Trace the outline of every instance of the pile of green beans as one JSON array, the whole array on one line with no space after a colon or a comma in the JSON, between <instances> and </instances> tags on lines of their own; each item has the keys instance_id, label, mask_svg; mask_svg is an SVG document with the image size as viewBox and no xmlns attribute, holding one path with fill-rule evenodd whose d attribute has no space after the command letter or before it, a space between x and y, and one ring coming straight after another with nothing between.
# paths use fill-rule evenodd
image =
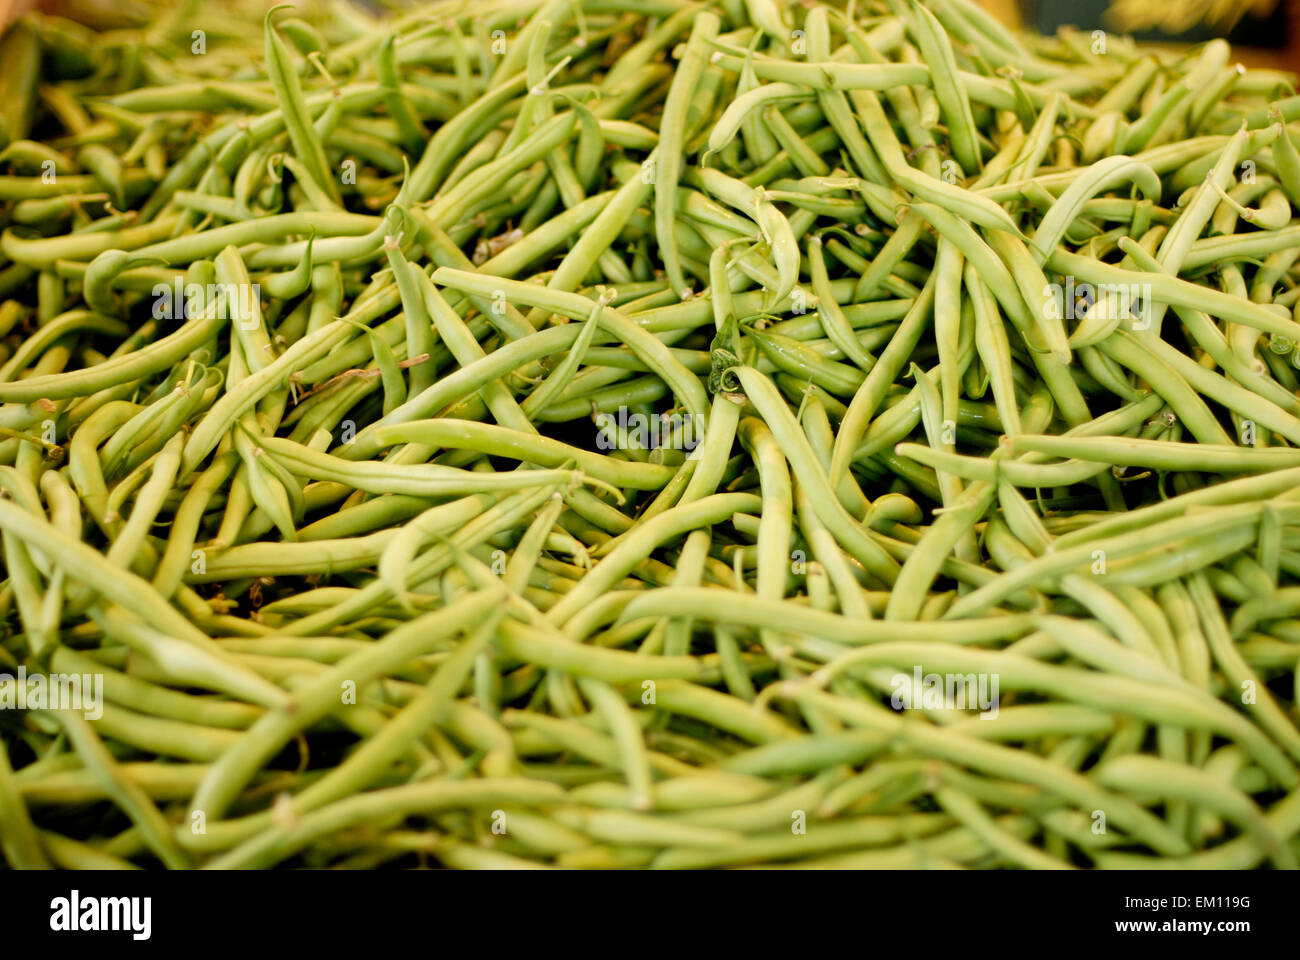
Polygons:
<instances>
[{"instance_id":1,"label":"pile of green beans","mask_svg":"<svg viewBox=\"0 0 1300 960\"><path fill-rule=\"evenodd\" d=\"M1117 36L1016 37L967 0L449 0L377 13L337 0L288 9L190 1L98 33L52 16L23 19L0 42L0 851L13 868L525 867L608 868L776 867L1295 868L1300 856L1300 105L1289 75L1234 66L1226 43L1154 53ZM87 678L80 702L42 699L31 678Z\"/></svg>"}]
</instances>

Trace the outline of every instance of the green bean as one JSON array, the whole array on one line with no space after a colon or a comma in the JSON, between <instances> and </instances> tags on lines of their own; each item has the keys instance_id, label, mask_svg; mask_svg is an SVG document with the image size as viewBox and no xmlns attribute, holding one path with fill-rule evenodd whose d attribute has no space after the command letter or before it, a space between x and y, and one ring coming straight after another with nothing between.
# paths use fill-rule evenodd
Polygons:
<instances>
[{"instance_id":1,"label":"green bean","mask_svg":"<svg viewBox=\"0 0 1300 960\"><path fill-rule=\"evenodd\" d=\"M1296 869L1295 858L1259 810L1245 795L1221 784L1213 776L1201 771L1175 765L1148 757L1130 756L1108 761L1098 772L1098 781L1108 786L1172 796L1182 796L1193 802L1204 805L1240 822L1281 869Z\"/></svg>"},{"instance_id":2,"label":"green bean","mask_svg":"<svg viewBox=\"0 0 1300 960\"><path fill-rule=\"evenodd\" d=\"M105 361L82 371L34 376L21 381L0 385L0 403L26 402L84 396L117 384L138 379L165 370L210 339L225 325L225 319L214 317L189 321L173 334L140 349Z\"/></svg>"},{"instance_id":3,"label":"green bean","mask_svg":"<svg viewBox=\"0 0 1300 960\"><path fill-rule=\"evenodd\" d=\"M824 703L852 720L857 725L894 733L928 756L946 758L996 774L1004 773L1016 780L1032 783L1070 798L1088 809L1103 809L1117 823L1156 847L1174 855L1186 848L1186 842L1172 833L1158 820L1127 799L1101 791L1088 779L1035 756L994 744L983 744L965 737L953 737L933 728L915 724L902 725L900 721L885 711L838 700L809 689L800 689L796 696Z\"/></svg>"},{"instance_id":4,"label":"green bean","mask_svg":"<svg viewBox=\"0 0 1300 960\"><path fill-rule=\"evenodd\" d=\"M7 139L21 140L26 137L35 112L35 94L40 75L41 44L37 33L25 24L19 23L7 31L0 46L0 63L4 68L0 73L5 78L0 85L0 103L5 104L0 116Z\"/></svg>"},{"instance_id":5,"label":"green bean","mask_svg":"<svg viewBox=\"0 0 1300 960\"><path fill-rule=\"evenodd\" d=\"M7 862L19 869L48 869L50 865L19 789L15 783L11 764L6 747L0 743L0 820L5 826L3 849ZM3 51L0 51L0 62L3 62Z\"/></svg>"},{"instance_id":6,"label":"green bean","mask_svg":"<svg viewBox=\"0 0 1300 960\"><path fill-rule=\"evenodd\" d=\"M190 865L189 859L175 843L165 820L150 798L135 783L125 776L86 719L71 711L57 711L56 716L87 768L95 773L103 785L106 792L131 818L138 828L149 847L169 869L184 869Z\"/></svg>"},{"instance_id":7,"label":"green bean","mask_svg":"<svg viewBox=\"0 0 1300 960\"><path fill-rule=\"evenodd\" d=\"M1269 449L1226 447L1221 449L1199 445L1137 439L1081 438L1075 442L1064 438L1036 437L1025 435L1011 442L1012 450L1061 455L1065 451L1070 451L1067 455L1115 465L1156 467L1164 470L1187 469L1207 470L1214 472L1246 472L1289 468L1300 462L1285 449Z\"/></svg>"},{"instance_id":8,"label":"green bean","mask_svg":"<svg viewBox=\"0 0 1300 960\"><path fill-rule=\"evenodd\" d=\"M326 836L352 824L365 823L379 818L462 807L489 808L505 803L560 803L564 796L563 791L549 784L542 784L523 778L507 778L491 780L463 781L433 781L367 792L328 805L301 818L293 826L278 826L212 860L204 866L221 869L266 867L290 856L317 837Z\"/></svg>"},{"instance_id":9,"label":"green bean","mask_svg":"<svg viewBox=\"0 0 1300 960\"><path fill-rule=\"evenodd\" d=\"M267 11L265 23L265 54L270 78L295 152L318 187L324 190L334 203L338 203L338 194L332 177L328 174L326 157L316 133L308 119L307 109L297 72L289 64L288 51L272 24L271 18L277 7Z\"/></svg>"},{"instance_id":10,"label":"green bean","mask_svg":"<svg viewBox=\"0 0 1300 960\"><path fill-rule=\"evenodd\" d=\"M957 162L966 170L977 173L982 167L970 105L957 77L956 62L947 36L936 17L922 6L913 6L915 22L912 26L923 58L931 65L931 82L948 126L950 139Z\"/></svg>"},{"instance_id":11,"label":"green bean","mask_svg":"<svg viewBox=\"0 0 1300 960\"><path fill-rule=\"evenodd\" d=\"M1189 592L1201 618L1202 630L1216 661L1232 683L1239 689L1257 689L1262 686L1230 642L1227 626L1222 617L1210 606L1208 586L1203 576L1197 575L1189 580ZM1293 722L1288 719L1266 688L1245 702L1263 727L1282 744L1295 757L1300 746L1300 738Z\"/></svg>"},{"instance_id":12,"label":"green bean","mask_svg":"<svg viewBox=\"0 0 1300 960\"><path fill-rule=\"evenodd\" d=\"M413 621L408 629L396 631L382 644L344 659L293 695L293 709L270 712L254 723L234 747L215 763L195 793L191 808L218 820L258 767L260 760L269 758L297 731L332 709L341 683L353 683L359 686L378 675L385 663L401 663L449 632L455 632L497 600L491 593L482 592L464 598L460 603Z\"/></svg>"},{"instance_id":13,"label":"green bean","mask_svg":"<svg viewBox=\"0 0 1300 960\"><path fill-rule=\"evenodd\" d=\"M991 848L1013 862L1030 869L1071 869L1068 864L1043 853L1004 829L974 800L962 792L951 789L942 789L936 792L936 801Z\"/></svg>"},{"instance_id":14,"label":"green bean","mask_svg":"<svg viewBox=\"0 0 1300 960\"><path fill-rule=\"evenodd\" d=\"M663 344L608 306L599 316L607 332L620 338L640 356L681 398L692 414L702 423L707 422L705 393L698 380L680 365ZM434 282L466 291L474 290L492 295L493 290L534 306L543 306L577 319L588 316L593 305L587 298L554 290L548 291L515 281L469 276L463 272L440 268L432 277Z\"/></svg>"},{"instance_id":15,"label":"green bean","mask_svg":"<svg viewBox=\"0 0 1300 960\"><path fill-rule=\"evenodd\" d=\"M134 616L166 630L173 636L154 634L159 639L146 645L150 656L183 669L202 685L211 685L268 706L284 702L283 692L229 664L211 642L171 607L160 600L144 584L110 563L89 547L28 516L25 512L11 504L0 503L0 525L12 536L20 537L30 545L53 554L52 560L99 592L112 597L124 607L120 617Z\"/></svg>"},{"instance_id":16,"label":"green bean","mask_svg":"<svg viewBox=\"0 0 1300 960\"><path fill-rule=\"evenodd\" d=\"M99 676L98 708L34 710L0 730L0 854L11 867L371 868L428 859L451 868L1296 866L1300 745L1291 687L1300 577L1300 392L1296 203L1299 102L1281 71L1234 68L1220 40L1183 56L1111 36L1104 56L1079 31L1015 36L966 0L791 7L775 0L493 0L435 10L225 11L207 56L175 56L195 17L188 7L101 32L31 12L0 41L0 512L2 705L20 706L34 678Z\"/></svg>"}]
</instances>

